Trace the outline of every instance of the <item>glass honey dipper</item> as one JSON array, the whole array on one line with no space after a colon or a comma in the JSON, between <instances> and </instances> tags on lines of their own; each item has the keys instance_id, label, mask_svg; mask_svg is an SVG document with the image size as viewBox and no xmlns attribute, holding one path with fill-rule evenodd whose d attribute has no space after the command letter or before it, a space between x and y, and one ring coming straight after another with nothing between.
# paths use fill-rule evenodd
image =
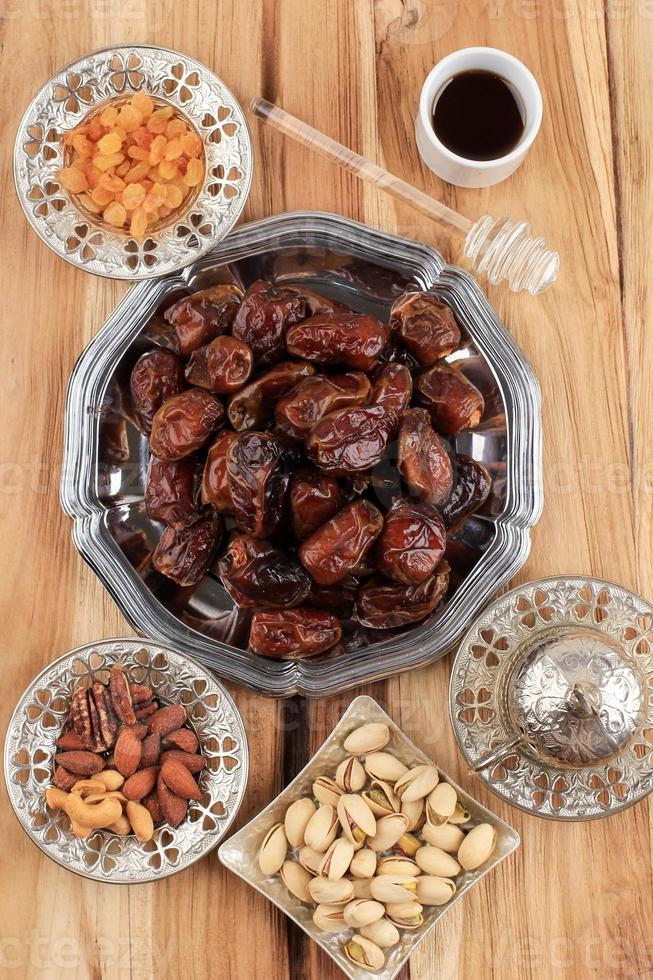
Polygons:
<instances>
[{"instance_id":1,"label":"glass honey dipper","mask_svg":"<svg viewBox=\"0 0 653 980\"><path fill-rule=\"evenodd\" d=\"M531 236L528 221L515 222L506 217L495 219L486 214L474 221L457 212L326 135L272 103L257 97L250 102L250 109L254 115L281 132L338 164L359 178L379 187L437 221L455 229L466 236L463 251L477 274L485 274L492 285L506 281L513 292L525 290L532 294L541 293L556 280L560 262L558 253L546 247L545 240Z\"/></svg>"}]
</instances>

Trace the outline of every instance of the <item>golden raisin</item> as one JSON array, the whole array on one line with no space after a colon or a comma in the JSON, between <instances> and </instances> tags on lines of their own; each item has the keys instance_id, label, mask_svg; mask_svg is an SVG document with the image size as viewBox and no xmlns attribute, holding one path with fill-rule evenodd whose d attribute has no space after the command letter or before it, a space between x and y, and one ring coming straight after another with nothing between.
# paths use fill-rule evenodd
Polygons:
<instances>
[{"instance_id":1,"label":"golden raisin","mask_svg":"<svg viewBox=\"0 0 653 980\"><path fill-rule=\"evenodd\" d=\"M130 233L139 238L143 236L146 230L148 222L148 218L147 215L142 208L138 208L133 213L130 224Z\"/></svg>"},{"instance_id":2,"label":"golden raisin","mask_svg":"<svg viewBox=\"0 0 653 980\"><path fill-rule=\"evenodd\" d=\"M163 135L157 135L150 148L149 155L149 162L151 166L156 166L164 157L165 150L167 145L167 141Z\"/></svg>"},{"instance_id":3,"label":"golden raisin","mask_svg":"<svg viewBox=\"0 0 653 980\"><path fill-rule=\"evenodd\" d=\"M181 141L183 152L190 157L200 157L203 148L201 138L195 132L188 132L182 136Z\"/></svg>"},{"instance_id":4,"label":"golden raisin","mask_svg":"<svg viewBox=\"0 0 653 980\"><path fill-rule=\"evenodd\" d=\"M184 182L187 186L192 187L200 183L203 177L203 165L198 159L193 158L188 161L185 175L184 176Z\"/></svg>"},{"instance_id":5,"label":"golden raisin","mask_svg":"<svg viewBox=\"0 0 653 980\"><path fill-rule=\"evenodd\" d=\"M113 202L106 207L103 213L103 217L108 223L118 227L122 226L125 222L126 218L126 211L124 206L118 202Z\"/></svg>"},{"instance_id":6,"label":"golden raisin","mask_svg":"<svg viewBox=\"0 0 653 980\"><path fill-rule=\"evenodd\" d=\"M146 194L145 188L139 183L133 183L126 186L122 193L122 202L127 210L134 210L142 204Z\"/></svg>"},{"instance_id":7,"label":"golden raisin","mask_svg":"<svg viewBox=\"0 0 653 980\"><path fill-rule=\"evenodd\" d=\"M144 119L150 116L154 110L155 104L151 96L143 92L138 92L132 97L131 102L133 106L141 115L143 119Z\"/></svg>"},{"instance_id":8,"label":"golden raisin","mask_svg":"<svg viewBox=\"0 0 653 980\"><path fill-rule=\"evenodd\" d=\"M71 193L76 194L86 191L89 188L85 172L75 167L66 167L59 170L59 178L63 187Z\"/></svg>"}]
</instances>

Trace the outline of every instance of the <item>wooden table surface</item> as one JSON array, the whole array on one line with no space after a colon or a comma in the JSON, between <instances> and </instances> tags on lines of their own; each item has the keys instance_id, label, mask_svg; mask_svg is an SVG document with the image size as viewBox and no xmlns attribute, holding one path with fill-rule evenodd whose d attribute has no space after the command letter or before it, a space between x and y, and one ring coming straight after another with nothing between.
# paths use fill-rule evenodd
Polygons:
<instances>
[{"instance_id":1,"label":"wooden table surface","mask_svg":"<svg viewBox=\"0 0 653 980\"><path fill-rule=\"evenodd\" d=\"M32 94L55 69L94 48L117 42L156 42L182 50L219 72L243 103L260 93L469 215L525 216L562 254L562 271L556 287L537 299L490 288L490 298L538 374L543 391L545 506L521 580L574 571L608 577L653 598L653 456L650 433L653 410L650 262L653 210L651 161L653 5L641 0L395 0L156 0L2 0L0 61L5 94L2 115L2 424L0 428L0 539L3 546L1 716L3 732L17 698L35 674L71 646L131 631L99 582L78 556L58 500L65 387L75 360L128 287L80 272L55 257L32 232L19 209L11 179L11 153L18 120ZM530 817L506 806L466 773L447 719L447 660L367 689L444 769L519 830L523 846L445 917L413 957L404 977L520 980L524 978L653 977L651 809L647 802L602 822L566 825ZM339 971L267 902L222 869L215 854L172 879L145 886L115 887L84 881L49 861L25 836L9 807L3 785L0 818L0 976L40 978L335 978ZM511 179L491 189L463 191L444 185L419 162L412 124L422 82L432 65L451 50L474 44L497 45L525 61L540 82L545 106L542 130L525 164ZM429 221L253 122L256 169L244 220L295 209L329 210L435 245L454 261L460 246ZM252 766L239 826L271 799L322 741L355 693L313 702L297 699L281 703L233 688L250 735Z\"/></svg>"}]
</instances>

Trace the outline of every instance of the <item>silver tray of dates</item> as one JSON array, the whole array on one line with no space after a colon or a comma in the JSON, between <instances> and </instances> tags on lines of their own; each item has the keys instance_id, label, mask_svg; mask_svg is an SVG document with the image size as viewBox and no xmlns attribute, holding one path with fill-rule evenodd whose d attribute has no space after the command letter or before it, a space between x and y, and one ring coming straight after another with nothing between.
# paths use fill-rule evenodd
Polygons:
<instances>
[{"instance_id":1,"label":"silver tray of dates","mask_svg":"<svg viewBox=\"0 0 653 980\"><path fill-rule=\"evenodd\" d=\"M531 368L470 274L446 264L435 249L331 214L296 212L242 225L225 241L179 273L133 286L79 359L68 385L61 495L63 509L74 520L73 541L133 626L142 634L184 650L222 677L271 696L326 696L432 662L454 648L472 618L524 564L542 504L540 392Z\"/></svg>"}]
</instances>

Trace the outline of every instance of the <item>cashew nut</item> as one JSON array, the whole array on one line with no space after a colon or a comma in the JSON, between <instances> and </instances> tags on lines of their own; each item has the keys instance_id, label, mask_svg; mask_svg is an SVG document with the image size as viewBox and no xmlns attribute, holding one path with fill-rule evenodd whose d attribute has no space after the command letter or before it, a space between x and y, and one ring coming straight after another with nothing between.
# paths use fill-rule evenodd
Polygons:
<instances>
[{"instance_id":1,"label":"cashew nut","mask_svg":"<svg viewBox=\"0 0 653 980\"><path fill-rule=\"evenodd\" d=\"M106 827L118 820L122 813L122 806L119 800L110 798L104 799L100 802L95 804L88 804L79 794L71 793L67 800L66 811L72 822L79 824L83 827L98 829Z\"/></svg>"},{"instance_id":2,"label":"cashew nut","mask_svg":"<svg viewBox=\"0 0 653 980\"><path fill-rule=\"evenodd\" d=\"M71 828L74 835L79 838L85 838L91 835L91 828L82 826L76 822L71 820Z\"/></svg>"},{"instance_id":3,"label":"cashew nut","mask_svg":"<svg viewBox=\"0 0 653 980\"><path fill-rule=\"evenodd\" d=\"M107 799L116 799L125 804L127 801L126 797L119 791L95 793L88 796L84 797L84 801L88 804L95 804Z\"/></svg>"},{"instance_id":4,"label":"cashew nut","mask_svg":"<svg viewBox=\"0 0 653 980\"><path fill-rule=\"evenodd\" d=\"M127 801L127 815L137 839L142 843L149 841L152 837L154 832L153 819L148 809L141 804L133 801Z\"/></svg>"},{"instance_id":5,"label":"cashew nut","mask_svg":"<svg viewBox=\"0 0 653 980\"><path fill-rule=\"evenodd\" d=\"M103 783L107 791L120 790L125 781L123 776L115 770L110 769L106 769L101 772L94 775L93 780L99 782Z\"/></svg>"},{"instance_id":6,"label":"cashew nut","mask_svg":"<svg viewBox=\"0 0 653 980\"><path fill-rule=\"evenodd\" d=\"M46 791L45 795L47 804L51 809L58 810L66 810L69 794L60 789L54 787L50 787Z\"/></svg>"},{"instance_id":7,"label":"cashew nut","mask_svg":"<svg viewBox=\"0 0 653 980\"><path fill-rule=\"evenodd\" d=\"M103 782L95 781L95 779L77 781L72 788L71 793L80 795L84 798L93 793L103 793L107 790Z\"/></svg>"}]
</instances>

